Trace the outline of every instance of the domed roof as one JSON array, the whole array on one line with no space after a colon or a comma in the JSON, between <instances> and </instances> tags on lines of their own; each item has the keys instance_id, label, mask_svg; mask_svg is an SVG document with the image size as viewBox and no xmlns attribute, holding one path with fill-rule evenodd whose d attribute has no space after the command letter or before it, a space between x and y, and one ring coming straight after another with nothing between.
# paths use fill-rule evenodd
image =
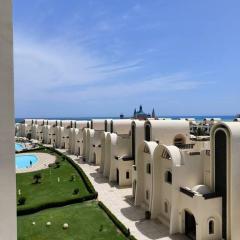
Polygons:
<instances>
[{"instance_id":1,"label":"domed roof","mask_svg":"<svg viewBox=\"0 0 240 240\"><path fill-rule=\"evenodd\" d=\"M194 192L196 192L202 195L206 194L211 193L211 191L209 187L205 185L197 185L193 187L192 190Z\"/></svg>"}]
</instances>

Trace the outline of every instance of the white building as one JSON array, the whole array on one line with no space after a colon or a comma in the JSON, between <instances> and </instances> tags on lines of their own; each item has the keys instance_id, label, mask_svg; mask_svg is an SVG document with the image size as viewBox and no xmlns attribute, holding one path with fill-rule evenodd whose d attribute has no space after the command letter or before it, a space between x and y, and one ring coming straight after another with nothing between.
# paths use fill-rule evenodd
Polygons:
<instances>
[{"instance_id":1,"label":"white building","mask_svg":"<svg viewBox=\"0 0 240 240\"><path fill-rule=\"evenodd\" d=\"M0 0L0 87L0 114L1 118L0 125L0 187L1 191L0 204L0 216L1 220L0 229L0 239L7 240L17 240L16 219L16 184L15 171L14 126L14 97L13 74L13 45L12 22L12 4L11 0Z\"/></svg>"},{"instance_id":2,"label":"white building","mask_svg":"<svg viewBox=\"0 0 240 240\"><path fill-rule=\"evenodd\" d=\"M59 121L58 124L56 134L56 147L59 148L65 149L69 149L69 142L70 130L73 126L75 123L75 121L69 120L61 120L59 125Z\"/></svg>"},{"instance_id":3,"label":"white building","mask_svg":"<svg viewBox=\"0 0 240 240\"><path fill-rule=\"evenodd\" d=\"M44 126L45 120L43 119L38 119L34 120L34 122L32 128L32 136L31 136L32 138L40 141L41 142L43 141L43 137L44 135L43 130L44 132Z\"/></svg>"},{"instance_id":4,"label":"white building","mask_svg":"<svg viewBox=\"0 0 240 240\"><path fill-rule=\"evenodd\" d=\"M70 131L70 140L69 149L70 153L78 155L82 155L83 153L83 131L85 128L89 128L89 121L81 120L83 121L77 121L76 120L75 125Z\"/></svg>"}]
</instances>

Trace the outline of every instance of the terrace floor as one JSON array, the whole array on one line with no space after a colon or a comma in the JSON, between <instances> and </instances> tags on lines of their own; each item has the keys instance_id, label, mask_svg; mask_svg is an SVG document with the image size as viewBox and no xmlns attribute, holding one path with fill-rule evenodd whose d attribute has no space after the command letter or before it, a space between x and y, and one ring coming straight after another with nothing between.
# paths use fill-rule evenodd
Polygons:
<instances>
[{"instance_id":1,"label":"terrace floor","mask_svg":"<svg viewBox=\"0 0 240 240\"><path fill-rule=\"evenodd\" d=\"M94 187L98 193L98 199L104 203L110 210L126 227L130 229L132 235L133 235L139 240L187 240L188 238L183 235L169 235L168 230L165 226L156 221L152 220L145 220L145 215L144 210L138 207L133 206L131 201L132 189L130 188L120 188L114 184L110 184L106 178L98 171L99 166L91 165L82 161L82 159L77 157L73 155L69 155L62 149L57 149L70 157L76 162L77 162L84 171L92 183Z\"/></svg>"}]
</instances>

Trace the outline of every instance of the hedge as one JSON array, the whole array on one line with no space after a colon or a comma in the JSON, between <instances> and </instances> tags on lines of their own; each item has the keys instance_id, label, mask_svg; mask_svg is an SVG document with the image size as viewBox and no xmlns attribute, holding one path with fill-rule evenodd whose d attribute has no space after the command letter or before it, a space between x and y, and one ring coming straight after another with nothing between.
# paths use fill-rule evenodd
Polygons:
<instances>
[{"instance_id":1,"label":"hedge","mask_svg":"<svg viewBox=\"0 0 240 240\"><path fill-rule=\"evenodd\" d=\"M74 199L67 200L58 202L54 202L42 204L31 208L17 210L17 216L20 216L33 214L40 211L52 208L61 207L62 207L73 204L96 199L97 197L97 193L94 193L89 195Z\"/></svg>"},{"instance_id":2,"label":"hedge","mask_svg":"<svg viewBox=\"0 0 240 240\"><path fill-rule=\"evenodd\" d=\"M127 229L125 225L121 223L109 209L100 201L98 203L99 206L108 216L116 226L124 235L126 237L131 240L138 240L133 236L132 236L129 229Z\"/></svg>"}]
</instances>

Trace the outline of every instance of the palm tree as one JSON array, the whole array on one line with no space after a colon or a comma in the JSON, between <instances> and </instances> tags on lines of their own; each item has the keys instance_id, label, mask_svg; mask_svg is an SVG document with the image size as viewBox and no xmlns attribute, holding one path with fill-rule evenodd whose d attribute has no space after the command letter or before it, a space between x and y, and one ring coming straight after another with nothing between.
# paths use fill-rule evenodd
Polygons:
<instances>
[{"instance_id":1,"label":"palm tree","mask_svg":"<svg viewBox=\"0 0 240 240\"><path fill-rule=\"evenodd\" d=\"M37 184L41 182L39 181L43 178L42 177L41 173L37 173L33 176L34 184Z\"/></svg>"}]
</instances>

